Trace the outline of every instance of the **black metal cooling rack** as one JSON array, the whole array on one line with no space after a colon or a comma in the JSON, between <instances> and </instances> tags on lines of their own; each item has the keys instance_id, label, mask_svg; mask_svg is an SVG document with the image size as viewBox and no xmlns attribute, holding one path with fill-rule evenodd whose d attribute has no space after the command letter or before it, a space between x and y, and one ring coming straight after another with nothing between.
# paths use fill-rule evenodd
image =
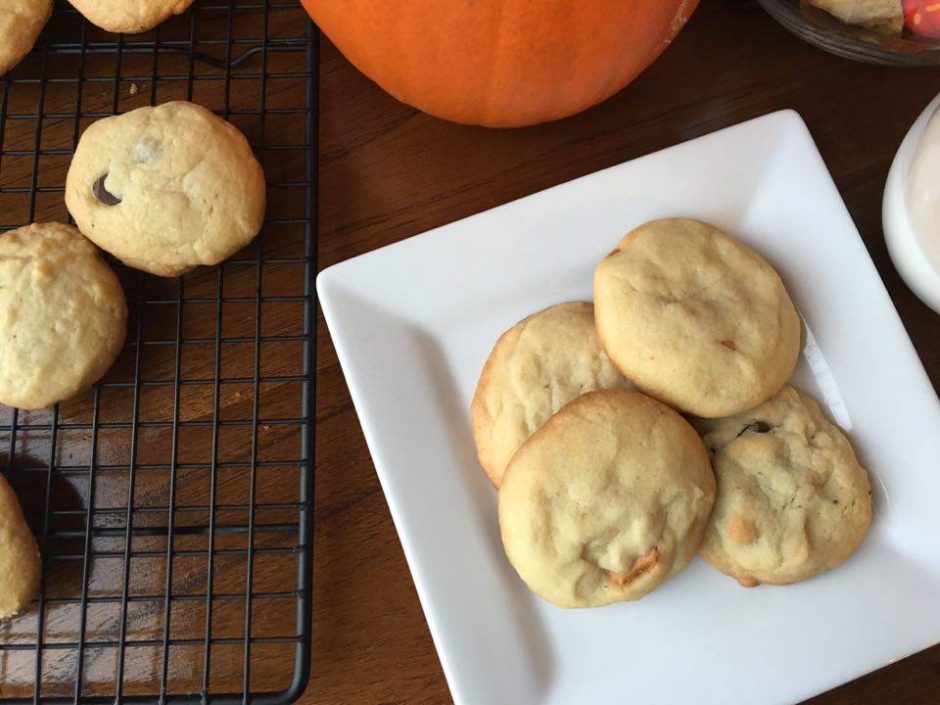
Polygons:
<instances>
[{"instance_id":1,"label":"black metal cooling rack","mask_svg":"<svg viewBox=\"0 0 940 705\"><path fill-rule=\"evenodd\" d=\"M295 0L197 0L188 12L141 36L115 36L89 25L63 0L57 0L53 18L32 54L0 81L0 232L35 221L66 220L62 184L81 130L96 119L150 104L185 98L217 111L245 132L266 169L269 203L265 226L256 242L218 268L203 268L176 280L161 280L115 265L127 293L130 315L127 347L111 372L87 394L41 413L0 408L0 468L16 489L45 556L41 594L28 613L0 625L0 701L11 703L287 703L301 694L309 671L313 535L313 415L315 344L317 39L315 30Z\"/></svg>"}]
</instances>

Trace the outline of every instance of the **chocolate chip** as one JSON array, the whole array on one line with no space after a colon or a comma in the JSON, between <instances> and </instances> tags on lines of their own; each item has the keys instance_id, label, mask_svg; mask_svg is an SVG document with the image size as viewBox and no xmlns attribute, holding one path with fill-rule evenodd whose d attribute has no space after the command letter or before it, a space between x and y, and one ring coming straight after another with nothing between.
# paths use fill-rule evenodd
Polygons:
<instances>
[{"instance_id":1,"label":"chocolate chip","mask_svg":"<svg viewBox=\"0 0 940 705\"><path fill-rule=\"evenodd\" d=\"M92 190L95 197L101 204L108 206L112 206L120 204L122 199L106 190L105 184L108 174L106 173L99 178L94 184Z\"/></svg>"},{"instance_id":2,"label":"chocolate chip","mask_svg":"<svg viewBox=\"0 0 940 705\"><path fill-rule=\"evenodd\" d=\"M772 430L772 426L765 422L759 420L745 426L738 435L738 438L746 432L761 433L767 433Z\"/></svg>"}]
</instances>

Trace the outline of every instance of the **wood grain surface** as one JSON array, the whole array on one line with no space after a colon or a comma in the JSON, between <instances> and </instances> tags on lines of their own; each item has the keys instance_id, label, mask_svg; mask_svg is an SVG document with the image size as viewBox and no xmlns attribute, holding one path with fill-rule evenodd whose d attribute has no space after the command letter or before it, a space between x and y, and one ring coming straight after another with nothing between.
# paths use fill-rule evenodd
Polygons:
<instances>
[{"instance_id":1,"label":"wood grain surface","mask_svg":"<svg viewBox=\"0 0 940 705\"><path fill-rule=\"evenodd\" d=\"M493 131L444 123L397 103L349 65L327 41L321 50L320 268L562 182L777 109L795 108L807 122L934 384L940 388L940 318L910 294L887 258L881 226L881 195L892 156L910 124L940 88L940 71L879 68L852 63L810 48L775 24L755 3L736 0L704 0L688 26L658 62L628 88L594 110L561 122L521 130ZM310 705L372 703L420 705L452 702L322 316L318 324L317 477L317 523L312 680L301 702ZM936 647L809 701L814 705L936 705L940 700L940 647Z\"/></svg>"},{"instance_id":2,"label":"wood grain surface","mask_svg":"<svg viewBox=\"0 0 940 705\"><path fill-rule=\"evenodd\" d=\"M298 3L198 0L190 10L146 34L121 38L86 25L65 0L57 0L53 18L32 55L0 82L0 232L32 221L67 220L62 188L78 135L87 125L104 116L170 100L190 99L227 117L246 134L264 165L268 184L267 222L258 238L222 266L198 269L177 280L150 277L115 263L131 308L126 348L100 385L50 411L16 412L0 405L0 470L14 485L42 548L45 574L41 600L22 616L0 624L0 699L98 697L112 703L116 695L192 694L284 690L291 684L300 642L298 572L304 553L304 424L302 404L306 380L303 344L309 265L305 260L307 218L312 223L312 181L305 169L313 140L307 138L316 100L306 92L312 29Z\"/></svg>"}]
</instances>

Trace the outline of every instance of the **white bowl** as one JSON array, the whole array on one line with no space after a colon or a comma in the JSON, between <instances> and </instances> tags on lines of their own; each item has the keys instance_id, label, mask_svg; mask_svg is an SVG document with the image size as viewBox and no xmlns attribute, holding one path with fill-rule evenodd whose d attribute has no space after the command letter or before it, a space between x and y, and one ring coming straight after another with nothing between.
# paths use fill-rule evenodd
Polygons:
<instances>
[{"instance_id":1,"label":"white bowl","mask_svg":"<svg viewBox=\"0 0 940 705\"><path fill-rule=\"evenodd\" d=\"M883 227L888 251L896 268L908 286L921 300L940 314L940 262L928 252L924 238L925 234L917 232L911 217L908 195L910 169L927 126L933 118L940 119L940 94L927 107L913 125L903 141L892 164L886 184L883 203Z\"/></svg>"}]
</instances>

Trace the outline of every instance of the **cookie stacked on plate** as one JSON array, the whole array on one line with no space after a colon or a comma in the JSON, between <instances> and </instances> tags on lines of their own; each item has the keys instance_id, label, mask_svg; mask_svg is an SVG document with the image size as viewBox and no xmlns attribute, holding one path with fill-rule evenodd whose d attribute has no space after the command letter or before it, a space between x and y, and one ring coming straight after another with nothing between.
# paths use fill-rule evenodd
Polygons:
<instances>
[{"instance_id":1,"label":"cookie stacked on plate","mask_svg":"<svg viewBox=\"0 0 940 705\"><path fill-rule=\"evenodd\" d=\"M587 607L640 598L685 567L698 550L713 565L745 585L792 583L816 575L845 561L865 537L871 516L869 480L843 433L825 418L815 400L787 385L801 353L801 323L792 301L778 273L754 251L714 227L685 218L649 222L627 235L597 267L594 280L595 301L559 304L522 320L500 338L485 365L472 404L473 429L481 465L499 492L499 518L504 547L512 565L532 590L561 607Z\"/></svg>"}]
</instances>

